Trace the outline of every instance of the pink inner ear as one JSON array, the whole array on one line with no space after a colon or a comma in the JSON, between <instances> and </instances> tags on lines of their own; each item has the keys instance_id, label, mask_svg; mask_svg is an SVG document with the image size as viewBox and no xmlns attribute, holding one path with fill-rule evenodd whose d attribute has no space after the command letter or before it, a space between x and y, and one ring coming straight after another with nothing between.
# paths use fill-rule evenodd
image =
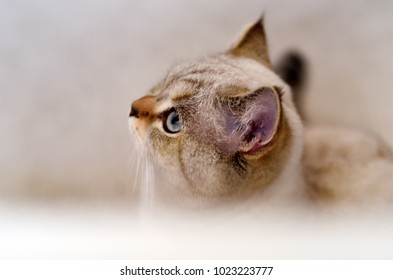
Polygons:
<instances>
[{"instance_id":1,"label":"pink inner ear","mask_svg":"<svg viewBox=\"0 0 393 280\"><path fill-rule=\"evenodd\" d=\"M273 89L268 88L264 88L255 93L257 96L248 102L246 111L240 120L242 129L239 130L240 136L238 150L248 154L253 154L259 149L270 143L276 132L279 120L280 112L280 107L278 95Z\"/></svg>"}]
</instances>

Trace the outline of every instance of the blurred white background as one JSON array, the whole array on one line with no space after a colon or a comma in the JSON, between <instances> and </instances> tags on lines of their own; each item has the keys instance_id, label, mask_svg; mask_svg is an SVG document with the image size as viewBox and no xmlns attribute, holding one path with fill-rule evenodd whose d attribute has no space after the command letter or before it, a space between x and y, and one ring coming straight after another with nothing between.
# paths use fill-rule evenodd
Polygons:
<instances>
[{"instance_id":1,"label":"blurred white background","mask_svg":"<svg viewBox=\"0 0 393 280\"><path fill-rule=\"evenodd\" d=\"M155 237L161 226L151 226L150 236L137 225L132 187L135 169L130 162L131 150L127 127L127 120L131 101L141 96L161 78L169 67L177 61L223 50L240 34L244 27L264 13L271 54L275 61L286 49L296 49L303 53L309 64L309 81L305 101L307 115L313 123L330 123L359 127L377 135L393 148L393 55L393 1L366 1L279 0L271 1L241 0L195 1L153 1L99 0L71 1L57 0L12 1L0 0L0 257L108 257L193 257L182 247L166 255L169 244L157 249L162 242L149 239L158 254L151 254L142 247L135 249L141 236ZM367 233L369 240L380 240L375 246L365 245L362 238L352 239L360 231L356 226L348 230L335 228L332 234L346 237L340 242L325 235L320 241L314 232L305 230L293 235L281 251L272 257L365 257L376 258L393 257L392 226L383 222L375 224L370 218L365 225L381 230ZM275 247L288 237L267 231L267 236L277 236L265 251L258 245L250 256L246 250L239 257L269 257L275 252ZM166 244L178 242L190 243L186 236L176 240L171 230L164 229ZM218 246L213 257L237 257ZM350 246L345 250L334 251L332 243ZM258 231L254 228L251 240L258 239ZM202 238L209 239L209 234L205 232ZM205 255L200 250L196 257Z\"/></svg>"}]
</instances>

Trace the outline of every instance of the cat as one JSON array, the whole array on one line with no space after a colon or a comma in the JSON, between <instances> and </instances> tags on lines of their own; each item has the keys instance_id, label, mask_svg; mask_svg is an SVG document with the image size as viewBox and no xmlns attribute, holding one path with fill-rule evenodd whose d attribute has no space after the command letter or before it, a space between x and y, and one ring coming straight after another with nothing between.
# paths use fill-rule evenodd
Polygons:
<instances>
[{"instance_id":1,"label":"cat","mask_svg":"<svg viewBox=\"0 0 393 280\"><path fill-rule=\"evenodd\" d=\"M131 130L144 152L171 182L168 187L158 186L158 190L165 195L183 198L221 200L254 197L258 194L273 199L305 199L318 202L345 201L367 201L382 198L391 201L393 190L393 163L390 151L375 138L365 133L349 129L326 127L312 127L305 122L301 107L301 92L305 71L305 64L299 55L289 54L276 69L270 61L263 19L259 19L246 30L242 37L225 52L178 64L171 68L166 77L145 96L133 102L129 116Z\"/></svg>"}]
</instances>

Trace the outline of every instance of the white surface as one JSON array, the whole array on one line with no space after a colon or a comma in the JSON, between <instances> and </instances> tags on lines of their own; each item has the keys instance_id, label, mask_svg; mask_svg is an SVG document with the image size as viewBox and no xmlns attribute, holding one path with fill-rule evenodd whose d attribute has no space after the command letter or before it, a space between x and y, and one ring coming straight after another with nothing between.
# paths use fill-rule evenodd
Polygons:
<instances>
[{"instance_id":1,"label":"white surface","mask_svg":"<svg viewBox=\"0 0 393 280\"><path fill-rule=\"evenodd\" d=\"M90 204L78 205L74 204L45 206L28 204L23 206L19 205L9 205L0 209L0 258L11 259L146 259L392 259L393 255L393 224L391 214L378 211L369 213L363 212L349 213L345 211L336 214L319 213L297 209L296 212L288 210L263 210L241 209L237 211L229 210L228 213L207 212L197 215L193 214L179 216L179 213L163 212L151 214L144 212L138 214L133 208L111 204L94 205Z\"/></svg>"}]
</instances>

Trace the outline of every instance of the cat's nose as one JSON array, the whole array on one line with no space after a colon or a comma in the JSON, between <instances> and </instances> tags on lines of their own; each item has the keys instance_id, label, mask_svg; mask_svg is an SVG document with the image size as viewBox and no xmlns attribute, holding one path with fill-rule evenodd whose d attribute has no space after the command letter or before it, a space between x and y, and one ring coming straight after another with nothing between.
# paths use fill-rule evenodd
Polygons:
<instances>
[{"instance_id":1,"label":"cat's nose","mask_svg":"<svg viewBox=\"0 0 393 280\"><path fill-rule=\"evenodd\" d=\"M133 102L131 106L131 110L129 115L130 117L143 118L152 118L154 115L154 97L152 96L145 96Z\"/></svg>"},{"instance_id":2,"label":"cat's nose","mask_svg":"<svg viewBox=\"0 0 393 280\"><path fill-rule=\"evenodd\" d=\"M131 106L131 110L129 116L130 117L134 117L139 118L138 111L133 105Z\"/></svg>"}]
</instances>

